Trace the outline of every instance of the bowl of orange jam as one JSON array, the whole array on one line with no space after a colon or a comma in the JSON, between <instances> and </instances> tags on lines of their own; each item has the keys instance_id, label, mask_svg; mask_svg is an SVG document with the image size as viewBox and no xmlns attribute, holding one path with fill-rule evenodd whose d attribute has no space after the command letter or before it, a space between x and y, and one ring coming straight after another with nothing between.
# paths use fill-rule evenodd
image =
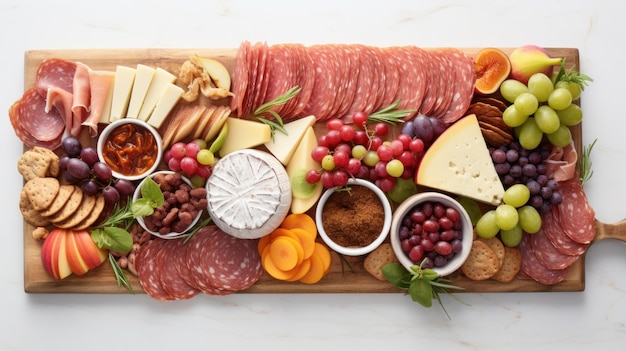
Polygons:
<instances>
[{"instance_id":1,"label":"bowl of orange jam","mask_svg":"<svg viewBox=\"0 0 626 351\"><path fill-rule=\"evenodd\" d=\"M131 181L143 179L156 170L161 161L162 155L162 140L158 131L146 122L142 120L131 118L124 118L111 123L105 127L99 137L97 144L97 151L100 161L105 162L111 169L114 177L121 179L126 179Z\"/></svg>"}]
</instances>

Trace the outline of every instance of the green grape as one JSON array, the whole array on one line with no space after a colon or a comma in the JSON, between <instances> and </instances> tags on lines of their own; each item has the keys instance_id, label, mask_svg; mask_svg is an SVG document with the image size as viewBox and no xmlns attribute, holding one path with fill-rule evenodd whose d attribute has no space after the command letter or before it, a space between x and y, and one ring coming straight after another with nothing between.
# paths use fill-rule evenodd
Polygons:
<instances>
[{"instance_id":1,"label":"green grape","mask_svg":"<svg viewBox=\"0 0 626 351\"><path fill-rule=\"evenodd\" d=\"M530 93L523 93L518 95L514 101L514 105L520 114L524 114L529 116L535 113L539 105L538 99L534 95Z\"/></svg>"},{"instance_id":2,"label":"green grape","mask_svg":"<svg viewBox=\"0 0 626 351\"><path fill-rule=\"evenodd\" d=\"M532 234L537 233L540 229L542 225L542 220L540 215L536 208L529 205L527 205L518 209L519 219L519 223L523 231L527 233Z\"/></svg>"},{"instance_id":3,"label":"green grape","mask_svg":"<svg viewBox=\"0 0 626 351\"><path fill-rule=\"evenodd\" d=\"M376 151L372 150L369 150L365 155L362 160L362 162L366 165L370 167L374 167L380 160Z\"/></svg>"},{"instance_id":4,"label":"green grape","mask_svg":"<svg viewBox=\"0 0 626 351\"><path fill-rule=\"evenodd\" d=\"M522 125L527 119L529 115L522 114L516 109L515 105L510 105L504 111L502 116L503 120L508 126L512 127L516 127Z\"/></svg>"},{"instance_id":5,"label":"green grape","mask_svg":"<svg viewBox=\"0 0 626 351\"><path fill-rule=\"evenodd\" d=\"M367 149L364 145L357 144L352 148L351 153L352 157L353 157L360 160L361 159L365 156L368 150Z\"/></svg>"},{"instance_id":6,"label":"green grape","mask_svg":"<svg viewBox=\"0 0 626 351\"><path fill-rule=\"evenodd\" d=\"M386 168L386 172L391 176L397 178L401 176L403 174L404 170L404 166L403 164L400 160L396 159L392 159L387 163Z\"/></svg>"},{"instance_id":7,"label":"green grape","mask_svg":"<svg viewBox=\"0 0 626 351\"><path fill-rule=\"evenodd\" d=\"M578 105L572 104L566 108L562 110L556 111L556 112L559 117L561 124L568 126L572 126L577 124L581 122L583 117L582 109Z\"/></svg>"},{"instance_id":8,"label":"green grape","mask_svg":"<svg viewBox=\"0 0 626 351\"><path fill-rule=\"evenodd\" d=\"M333 155L327 154L329 155L324 156L321 162L321 165L324 170L328 170L329 171L334 169L335 168L335 164Z\"/></svg>"},{"instance_id":9,"label":"green grape","mask_svg":"<svg viewBox=\"0 0 626 351\"><path fill-rule=\"evenodd\" d=\"M496 208L495 212L495 221L497 226L502 230L509 230L513 228L517 225L519 220L519 216L516 208L510 205L506 204L501 204Z\"/></svg>"},{"instance_id":10,"label":"green grape","mask_svg":"<svg viewBox=\"0 0 626 351\"><path fill-rule=\"evenodd\" d=\"M560 124L560 120L558 114L550 106L546 105L541 105L537 110L534 116L537 127L544 133L549 134L555 132L559 128Z\"/></svg>"},{"instance_id":11,"label":"green grape","mask_svg":"<svg viewBox=\"0 0 626 351\"><path fill-rule=\"evenodd\" d=\"M504 203L512 206L518 208L526 204L530 198L530 193L529 189L526 185L522 184L514 184L507 189L504 194L503 199Z\"/></svg>"},{"instance_id":12,"label":"green grape","mask_svg":"<svg viewBox=\"0 0 626 351\"><path fill-rule=\"evenodd\" d=\"M528 87L524 84L514 79L508 79L501 83L500 88L500 93L508 102L513 103L519 94L528 92Z\"/></svg>"},{"instance_id":13,"label":"green grape","mask_svg":"<svg viewBox=\"0 0 626 351\"><path fill-rule=\"evenodd\" d=\"M571 105L572 101L572 96L569 90L565 88L556 88L550 95L548 99L548 105L555 110L562 110L566 108Z\"/></svg>"},{"instance_id":14,"label":"green grape","mask_svg":"<svg viewBox=\"0 0 626 351\"><path fill-rule=\"evenodd\" d=\"M547 135L549 142L553 145L559 147L564 147L570 144L572 137L570 129L566 125L561 125L558 130L553 133Z\"/></svg>"},{"instance_id":15,"label":"green grape","mask_svg":"<svg viewBox=\"0 0 626 351\"><path fill-rule=\"evenodd\" d=\"M500 238L503 244L509 247L514 247L518 246L522 238L523 232L521 226L518 224L509 230L500 230Z\"/></svg>"},{"instance_id":16,"label":"green grape","mask_svg":"<svg viewBox=\"0 0 626 351\"><path fill-rule=\"evenodd\" d=\"M519 134L518 138L521 146L528 150L532 150L539 146L543 137L543 133L538 127L535 121L534 117L529 117L526 122L519 127Z\"/></svg>"},{"instance_id":17,"label":"green grape","mask_svg":"<svg viewBox=\"0 0 626 351\"><path fill-rule=\"evenodd\" d=\"M570 91L570 92L572 96L572 100L575 100L579 98L582 92L581 86L578 84L574 82L564 81L560 81L556 83L555 88L564 88Z\"/></svg>"},{"instance_id":18,"label":"green grape","mask_svg":"<svg viewBox=\"0 0 626 351\"><path fill-rule=\"evenodd\" d=\"M528 88L529 92L535 96L539 102L544 102L548 101L548 98L554 89L554 86L551 79L547 75L543 73L535 73L529 78L528 83Z\"/></svg>"},{"instance_id":19,"label":"green grape","mask_svg":"<svg viewBox=\"0 0 626 351\"><path fill-rule=\"evenodd\" d=\"M477 222L475 227L476 233L479 237L484 239L488 239L492 238L496 236L500 230L496 223L496 210L490 210L485 213L480 218Z\"/></svg>"},{"instance_id":20,"label":"green grape","mask_svg":"<svg viewBox=\"0 0 626 351\"><path fill-rule=\"evenodd\" d=\"M199 150L196 156L197 162L203 165L211 165L215 163L215 158L213 153L209 149L204 148L200 150Z\"/></svg>"}]
</instances>

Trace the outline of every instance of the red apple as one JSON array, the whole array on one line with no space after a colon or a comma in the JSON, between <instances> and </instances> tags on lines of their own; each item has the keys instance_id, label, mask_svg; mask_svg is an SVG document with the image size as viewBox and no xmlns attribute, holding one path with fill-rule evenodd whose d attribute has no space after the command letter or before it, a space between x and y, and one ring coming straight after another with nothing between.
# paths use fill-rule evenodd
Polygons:
<instances>
[{"instance_id":1,"label":"red apple","mask_svg":"<svg viewBox=\"0 0 626 351\"><path fill-rule=\"evenodd\" d=\"M66 244L66 252L67 260L71 269L74 274L78 275L82 275L88 272L90 268L82 257L79 250L77 240L77 235L72 231L68 231L67 235Z\"/></svg>"},{"instance_id":2,"label":"red apple","mask_svg":"<svg viewBox=\"0 0 626 351\"><path fill-rule=\"evenodd\" d=\"M94 269L99 266L104 262L108 255L108 250L99 248L92 239L90 233L85 230L79 230L77 231L71 231L75 241L78 252L81 257L90 269Z\"/></svg>"},{"instance_id":3,"label":"red apple","mask_svg":"<svg viewBox=\"0 0 626 351\"><path fill-rule=\"evenodd\" d=\"M72 271L68 262L66 252L67 230L56 228L50 232L44 242L41 254L43 264L46 271L55 279L63 279L72 274Z\"/></svg>"}]
</instances>

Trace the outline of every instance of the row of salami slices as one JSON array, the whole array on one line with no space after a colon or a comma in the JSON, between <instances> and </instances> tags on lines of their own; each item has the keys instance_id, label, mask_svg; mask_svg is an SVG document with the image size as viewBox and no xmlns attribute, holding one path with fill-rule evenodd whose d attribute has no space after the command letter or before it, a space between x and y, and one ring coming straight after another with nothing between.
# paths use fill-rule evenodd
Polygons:
<instances>
[{"instance_id":1,"label":"row of salami slices","mask_svg":"<svg viewBox=\"0 0 626 351\"><path fill-rule=\"evenodd\" d=\"M257 246L257 240L249 240L239 239L225 233L216 226L210 225L200 229L185 244L184 239L166 239L154 238L141 246L135 258L135 265L139 282L145 292L151 297L159 301L182 300L189 299L201 293L212 295L228 295L248 288L258 281L263 272Z\"/></svg>"},{"instance_id":2,"label":"row of salami slices","mask_svg":"<svg viewBox=\"0 0 626 351\"><path fill-rule=\"evenodd\" d=\"M558 206L553 206L551 211L542 214L542 228L535 234L525 234L519 246L522 254L522 260L520 278L531 278L543 284L556 284L565 279L571 265L583 255L593 239L596 232L595 223L595 212L589 204L581 184L576 176L568 180L559 183L560 190L563 195L563 201Z\"/></svg>"},{"instance_id":3,"label":"row of salami slices","mask_svg":"<svg viewBox=\"0 0 626 351\"><path fill-rule=\"evenodd\" d=\"M296 86L301 89L297 95L286 103L272 108L285 121L303 116L314 115L319 120L338 117L349 120L354 112L372 113L400 100L399 109L415 110L406 117L411 118L419 114L438 117L448 124L463 116L472 99L476 74L472 60L461 51L453 48L424 49L413 46L377 47L356 44L330 44L307 46L295 43L270 45L243 41L238 51L233 74L231 109L241 118L251 115L262 105L277 98Z\"/></svg>"}]
</instances>

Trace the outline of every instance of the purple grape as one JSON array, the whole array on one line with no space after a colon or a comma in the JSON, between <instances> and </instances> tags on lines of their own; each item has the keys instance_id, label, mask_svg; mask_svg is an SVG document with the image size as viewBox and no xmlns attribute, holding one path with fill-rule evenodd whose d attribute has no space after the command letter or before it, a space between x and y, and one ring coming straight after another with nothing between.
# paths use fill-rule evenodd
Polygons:
<instances>
[{"instance_id":1,"label":"purple grape","mask_svg":"<svg viewBox=\"0 0 626 351\"><path fill-rule=\"evenodd\" d=\"M440 135L444 132L447 127L446 123L443 122L440 118L434 117L429 117L434 133L434 138L438 137Z\"/></svg>"},{"instance_id":2,"label":"purple grape","mask_svg":"<svg viewBox=\"0 0 626 351\"><path fill-rule=\"evenodd\" d=\"M117 189L121 196L127 197L133 194L135 190L135 186L131 181L123 179L119 179L114 183L114 187Z\"/></svg>"},{"instance_id":3,"label":"purple grape","mask_svg":"<svg viewBox=\"0 0 626 351\"><path fill-rule=\"evenodd\" d=\"M112 186L106 186L106 187L102 189L102 194L106 202L110 204L114 204L120 201L120 194L116 188Z\"/></svg>"},{"instance_id":4,"label":"purple grape","mask_svg":"<svg viewBox=\"0 0 626 351\"><path fill-rule=\"evenodd\" d=\"M510 150L506 151L506 160L509 162L514 163L512 162L517 162L519 158L519 154L517 150L512 149L508 149Z\"/></svg>"},{"instance_id":5,"label":"purple grape","mask_svg":"<svg viewBox=\"0 0 626 351\"><path fill-rule=\"evenodd\" d=\"M71 173L66 171L65 173L64 171L64 179L70 184L75 184L79 182L79 179L76 179Z\"/></svg>"},{"instance_id":6,"label":"purple grape","mask_svg":"<svg viewBox=\"0 0 626 351\"><path fill-rule=\"evenodd\" d=\"M514 164L516 165L512 165L509 171L509 173L512 177L517 178L519 178L522 174L522 168L520 165Z\"/></svg>"},{"instance_id":7,"label":"purple grape","mask_svg":"<svg viewBox=\"0 0 626 351\"><path fill-rule=\"evenodd\" d=\"M530 205L536 208L536 209L540 209L544 202L543 198L539 195L532 195L530 199Z\"/></svg>"},{"instance_id":8,"label":"purple grape","mask_svg":"<svg viewBox=\"0 0 626 351\"><path fill-rule=\"evenodd\" d=\"M529 154L528 159L531 164L536 165L540 163L541 163L542 159L541 154L539 151L534 151Z\"/></svg>"},{"instance_id":9,"label":"purple grape","mask_svg":"<svg viewBox=\"0 0 626 351\"><path fill-rule=\"evenodd\" d=\"M556 205L560 204L563 200L562 194L557 191L553 191L552 194L552 198L551 196L550 202L552 205Z\"/></svg>"},{"instance_id":10,"label":"purple grape","mask_svg":"<svg viewBox=\"0 0 626 351\"><path fill-rule=\"evenodd\" d=\"M542 187L547 185L548 180L549 180L547 176L538 172L539 174L536 179L536 180ZM537 168L539 168L538 166Z\"/></svg>"},{"instance_id":11,"label":"purple grape","mask_svg":"<svg viewBox=\"0 0 626 351\"><path fill-rule=\"evenodd\" d=\"M540 194L541 190L541 186L538 182L534 180L531 180L526 183L531 195L536 195Z\"/></svg>"},{"instance_id":12,"label":"purple grape","mask_svg":"<svg viewBox=\"0 0 626 351\"><path fill-rule=\"evenodd\" d=\"M499 164L501 164L507 161L507 157L505 152L504 151L500 149L495 149L497 150L494 150L491 156L494 163Z\"/></svg>"},{"instance_id":13,"label":"purple grape","mask_svg":"<svg viewBox=\"0 0 626 351\"><path fill-rule=\"evenodd\" d=\"M82 145L76 137L70 136L63 138L62 145L64 150L68 156L73 158L78 157L79 157L82 149Z\"/></svg>"},{"instance_id":14,"label":"purple grape","mask_svg":"<svg viewBox=\"0 0 626 351\"><path fill-rule=\"evenodd\" d=\"M537 172L536 167L534 164L530 163L523 166L522 171L523 175L528 176L526 177L534 178L537 176Z\"/></svg>"},{"instance_id":15,"label":"purple grape","mask_svg":"<svg viewBox=\"0 0 626 351\"><path fill-rule=\"evenodd\" d=\"M497 163L495 166L496 171L498 175L503 176L508 174L510 169L510 167L509 163L505 163L507 162L503 163Z\"/></svg>"},{"instance_id":16,"label":"purple grape","mask_svg":"<svg viewBox=\"0 0 626 351\"><path fill-rule=\"evenodd\" d=\"M547 186L553 190L557 190L558 188L558 182L556 181L557 180L551 179L547 182Z\"/></svg>"},{"instance_id":17,"label":"purple grape","mask_svg":"<svg viewBox=\"0 0 626 351\"><path fill-rule=\"evenodd\" d=\"M541 195L544 200L546 200L550 201L552 197L553 191L552 189L546 186L545 186L541 188Z\"/></svg>"},{"instance_id":18,"label":"purple grape","mask_svg":"<svg viewBox=\"0 0 626 351\"><path fill-rule=\"evenodd\" d=\"M415 133L413 123L412 119L404 123L400 133L408 135L412 138L415 137Z\"/></svg>"},{"instance_id":19,"label":"purple grape","mask_svg":"<svg viewBox=\"0 0 626 351\"><path fill-rule=\"evenodd\" d=\"M61 170L66 171L67 169L67 165L70 159L70 157L66 155L64 156L62 156L59 161L59 165Z\"/></svg>"},{"instance_id":20,"label":"purple grape","mask_svg":"<svg viewBox=\"0 0 626 351\"><path fill-rule=\"evenodd\" d=\"M426 143L431 142L435 136L435 132L432 124L429 118L423 115L418 115L413 121L414 130L415 136L421 139Z\"/></svg>"},{"instance_id":21,"label":"purple grape","mask_svg":"<svg viewBox=\"0 0 626 351\"><path fill-rule=\"evenodd\" d=\"M84 161L90 166L92 166L97 162L99 161L98 155L96 150L92 147L85 147L81 150L80 154L80 158Z\"/></svg>"},{"instance_id":22,"label":"purple grape","mask_svg":"<svg viewBox=\"0 0 626 351\"><path fill-rule=\"evenodd\" d=\"M97 161L93 164L92 168L95 176L100 180L104 182L107 182L111 180L112 176L112 171L110 167L105 163L103 162Z\"/></svg>"},{"instance_id":23,"label":"purple grape","mask_svg":"<svg viewBox=\"0 0 626 351\"><path fill-rule=\"evenodd\" d=\"M71 174L75 178L79 180L86 179L90 173L90 169L89 165L85 162L78 158L72 158L68 161L67 168L67 172Z\"/></svg>"},{"instance_id":24,"label":"purple grape","mask_svg":"<svg viewBox=\"0 0 626 351\"><path fill-rule=\"evenodd\" d=\"M86 193L90 195L95 195L99 192L99 187L96 181L90 179L90 180L85 181L81 186L82 190Z\"/></svg>"}]
</instances>

